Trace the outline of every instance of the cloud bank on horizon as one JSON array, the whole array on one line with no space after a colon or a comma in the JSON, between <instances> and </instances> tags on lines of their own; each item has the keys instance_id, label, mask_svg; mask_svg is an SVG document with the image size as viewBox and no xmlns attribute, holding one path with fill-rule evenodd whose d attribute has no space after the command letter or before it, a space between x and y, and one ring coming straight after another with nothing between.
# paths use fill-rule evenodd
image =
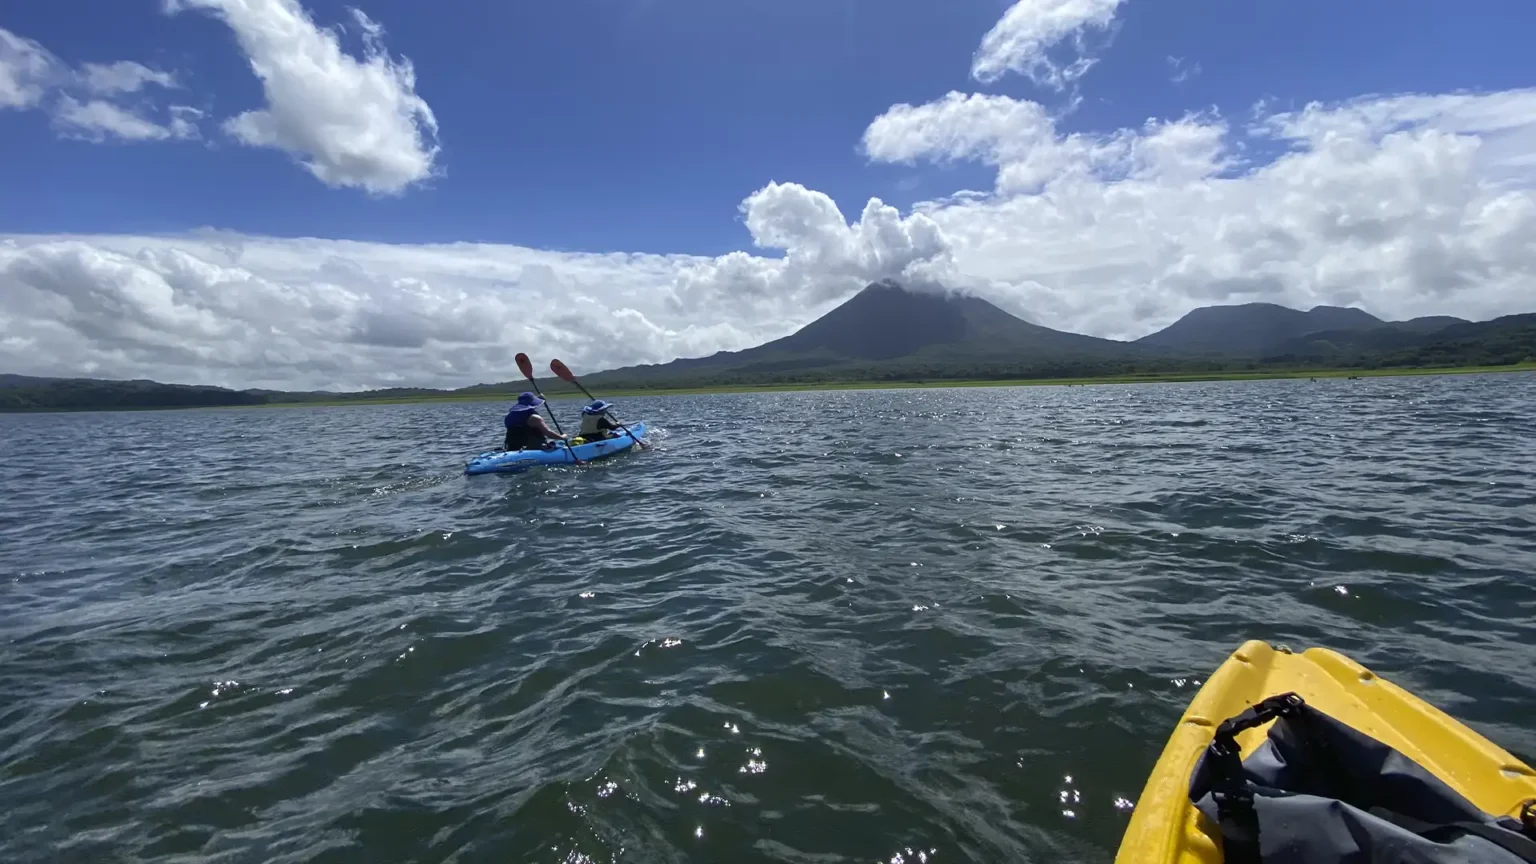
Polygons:
<instances>
[{"instance_id":1,"label":"cloud bank on horizon","mask_svg":"<svg viewBox=\"0 0 1536 864\"><path fill-rule=\"evenodd\" d=\"M996 94L952 92L924 104L897 104L871 119L858 145L869 162L896 165L969 163L989 169L992 186L919 203L907 214L872 198L852 222L828 195L793 182L768 182L742 200L739 213L757 250L716 256L570 253L494 244L413 245L264 237L205 230L173 236L0 236L0 370L287 388L450 387L515 377L509 354L518 349L590 370L740 349L789 333L877 278L975 293L1046 326L1112 338L1136 338L1203 304L1265 301L1305 308L1316 304L1359 305L1388 318L1450 313L1479 319L1530 309L1536 290L1536 88L1482 93L1405 93L1273 111L1261 105L1239 121L1207 110L1096 133L1062 131L1062 114L1037 101ZM365 44L359 57L345 52L337 29L321 28L296 0L166 0L167 14L203 14L226 25L259 84L264 104L211 123L198 108L162 101L195 85L175 73L122 59L69 68L39 43L0 29L0 110L47 110L59 135L140 142L213 137L282 152L321 183L377 196L404 196L444 172L433 111L415 89L416 69L385 48L386 30L359 10L352 19ZM1126 0L1018 0L981 39L969 72L982 85L1017 75L1054 94L1088 85L1095 60L1088 37L1110 31Z\"/></svg>"}]
</instances>

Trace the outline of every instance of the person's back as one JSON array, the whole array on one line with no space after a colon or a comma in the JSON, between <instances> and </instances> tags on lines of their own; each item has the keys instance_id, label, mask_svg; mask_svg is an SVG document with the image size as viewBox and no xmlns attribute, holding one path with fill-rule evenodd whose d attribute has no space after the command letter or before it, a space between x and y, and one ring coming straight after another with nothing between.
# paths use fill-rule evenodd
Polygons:
<instances>
[{"instance_id":1,"label":"person's back","mask_svg":"<svg viewBox=\"0 0 1536 864\"><path fill-rule=\"evenodd\" d=\"M520 395L517 401L503 418L506 431L503 446L503 450L542 449L547 438L560 437L547 428L536 408L544 401L533 393L525 392Z\"/></svg>"},{"instance_id":2,"label":"person's back","mask_svg":"<svg viewBox=\"0 0 1536 864\"><path fill-rule=\"evenodd\" d=\"M596 400L582 409L582 417L579 436L587 440L599 440L611 437L619 427L608 415L612 407L611 403L601 400Z\"/></svg>"}]
</instances>

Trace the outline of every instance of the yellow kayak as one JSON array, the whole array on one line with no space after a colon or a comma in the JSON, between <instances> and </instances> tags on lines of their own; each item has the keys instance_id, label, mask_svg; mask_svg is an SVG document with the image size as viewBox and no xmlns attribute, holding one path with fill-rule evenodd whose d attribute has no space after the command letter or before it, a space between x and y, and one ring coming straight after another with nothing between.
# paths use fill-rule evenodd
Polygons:
<instances>
[{"instance_id":1,"label":"yellow kayak","mask_svg":"<svg viewBox=\"0 0 1536 864\"><path fill-rule=\"evenodd\" d=\"M1411 759L1429 773L1418 788L1439 789L1447 800L1461 796L1464 813L1473 805L1490 822L1502 817L1502 828L1483 829L1511 854L1478 840L1469 841L1480 855L1485 846L1494 857L1465 860L1526 860L1523 843L1536 843L1536 770L1448 715L1337 652L1315 647L1297 654L1254 639L1235 651L1199 690L1172 733L1139 798L1115 859L1119 864L1221 864L1243 855L1223 856L1226 810L1219 822L1190 799L1195 770L1231 757L1212 745L1222 723L1279 694L1294 694L1316 711L1352 730ZM1257 750L1274 746L1269 734L1281 722L1249 711L1248 720L1257 724L1225 738L1236 743L1245 772L1265 758ZM1303 835L1309 830L1310 815L1263 823L1265 811L1279 798L1259 796L1258 834ZM1424 823L1404 818L1390 826L1370 825L1385 837L1406 824L1433 838L1447 835L1424 830ZM1363 807L1349 811L1348 817L1367 823L1371 818ZM1376 795L1386 781L1370 776L1369 795ZM1356 787L1355 773L1340 780L1344 786Z\"/></svg>"}]
</instances>

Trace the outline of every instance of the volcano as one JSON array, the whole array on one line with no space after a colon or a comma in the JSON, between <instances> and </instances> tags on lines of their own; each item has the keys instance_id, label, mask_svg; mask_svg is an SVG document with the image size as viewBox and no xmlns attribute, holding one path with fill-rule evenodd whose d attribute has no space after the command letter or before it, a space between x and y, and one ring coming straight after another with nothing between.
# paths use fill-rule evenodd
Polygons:
<instances>
[{"instance_id":1,"label":"volcano","mask_svg":"<svg viewBox=\"0 0 1536 864\"><path fill-rule=\"evenodd\" d=\"M1131 344L1054 330L1025 321L982 299L961 294L914 291L886 280L869 285L847 301L792 334L749 349L655 365L627 367L598 374L609 381L645 381L712 373L761 374L844 366L877 367L902 362L1012 362L1037 359L1126 357L1140 350Z\"/></svg>"}]
</instances>

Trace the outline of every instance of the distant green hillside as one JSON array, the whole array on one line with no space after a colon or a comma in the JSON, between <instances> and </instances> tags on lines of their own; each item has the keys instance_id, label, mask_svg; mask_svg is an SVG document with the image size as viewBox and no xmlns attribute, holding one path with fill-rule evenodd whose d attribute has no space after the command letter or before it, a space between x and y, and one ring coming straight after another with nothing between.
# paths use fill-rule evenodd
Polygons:
<instances>
[{"instance_id":1,"label":"distant green hillside","mask_svg":"<svg viewBox=\"0 0 1536 864\"><path fill-rule=\"evenodd\" d=\"M877 283L792 335L747 350L606 371L588 377L589 386L624 389L805 384L840 381L1019 380L1299 368L1362 368L1461 365L1506 365L1536 354L1521 315L1477 324L1445 315L1391 323L1354 308L1320 306L1304 312L1265 302L1198 308L1163 330L1130 343L1058 331L1028 323L978 298L908 291L889 283Z\"/></svg>"},{"instance_id":2,"label":"distant green hillside","mask_svg":"<svg viewBox=\"0 0 1536 864\"><path fill-rule=\"evenodd\" d=\"M32 379L33 384L20 376L8 376L8 380L0 391L0 411L11 412L45 410L115 410L149 408L175 408L266 404L269 400L261 395L215 387L168 384L143 380L121 381L94 379Z\"/></svg>"}]
</instances>

